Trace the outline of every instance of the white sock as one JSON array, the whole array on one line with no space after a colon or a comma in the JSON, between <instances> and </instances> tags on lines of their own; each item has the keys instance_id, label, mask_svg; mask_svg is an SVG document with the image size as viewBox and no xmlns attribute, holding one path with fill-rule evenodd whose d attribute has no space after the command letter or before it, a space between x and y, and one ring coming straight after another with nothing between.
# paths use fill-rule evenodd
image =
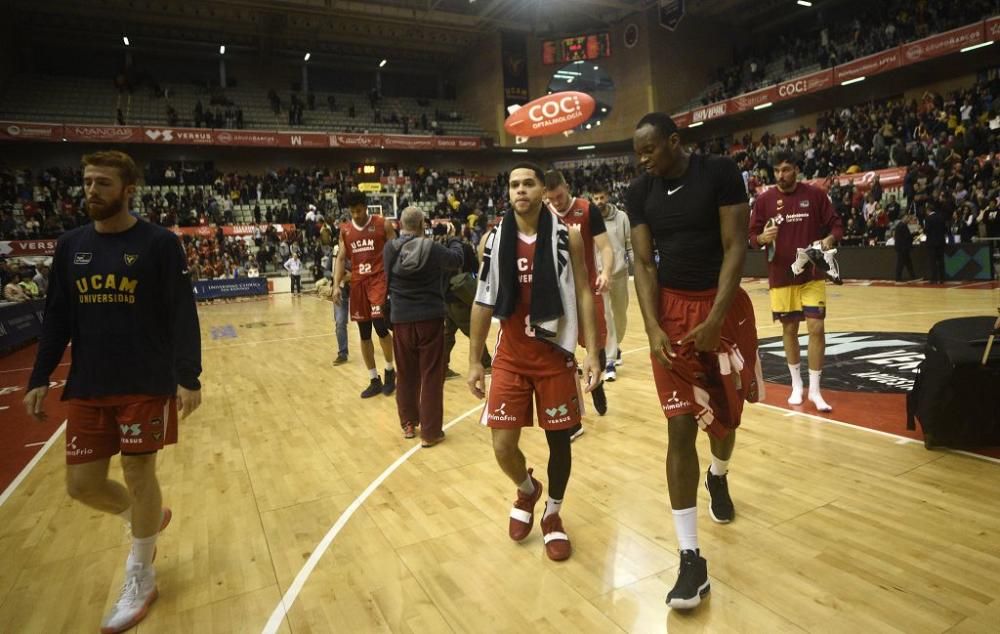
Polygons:
<instances>
[{"instance_id":1,"label":"white sock","mask_svg":"<svg viewBox=\"0 0 1000 634\"><path fill-rule=\"evenodd\" d=\"M826 403L821 394L820 385L822 370L810 370L809 371L810 378L809 385L809 399L817 408L820 412L828 412L832 411L832 407Z\"/></svg>"},{"instance_id":2,"label":"white sock","mask_svg":"<svg viewBox=\"0 0 1000 634\"><path fill-rule=\"evenodd\" d=\"M556 514L560 512L563 500L556 500L549 498L546 502L545 510L543 515L543 519L544 519L553 514Z\"/></svg>"},{"instance_id":3,"label":"white sock","mask_svg":"<svg viewBox=\"0 0 1000 634\"><path fill-rule=\"evenodd\" d=\"M140 564L144 566L151 566L155 550L157 535L145 538L141 538L133 537L131 551L129 557L129 565Z\"/></svg>"},{"instance_id":4,"label":"white sock","mask_svg":"<svg viewBox=\"0 0 1000 634\"><path fill-rule=\"evenodd\" d=\"M788 401L789 404L796 405L800 405L802 402L802 398L803 384L800 369L801 367L799 363L793 364L787 364L791 375L792 383L792 391Z\"/></svg>"},{"instance_id":5,"label":"white sock","mask_svg":"<svg viewBox=\"0 0 1000 634\"><path fill-rule=\"evenodd\" d=\"M815 370L809 369L809 391L810 395L820 393L820 386L822 370Z\"/></svg>"},{"instance_id":6,"label":"white sock","mask_svg":"<svg viewBox=\"0 0 1000 634\"><path fill-rule=\"evenodd\" d=\"M368 370L370 378L371 379L375 379L379 378L379 374L377 369L376 368L372 368Z\"/></svg>"},{"instance_id":7,"label":"white sock","mask_svg":"<svg viewBox=\"0 0 1000 634\"><path fill-rule=\"evenodd\" d=\"M713 475L718 476L726 475L728 472L728 468L729 460L721 460L713 455L710 470Z\"/></svg>"},{"instance_id":8,"label":"white sock","mask_svg":"<svg viewBox=\"0 0 1000 634\"><path fill-rule=\"evenodd\" d=\"M678 510L674 509L672 512L680 550L698 550L697 527L697 507L690 508Z\"/></svg>"},{"instance_id":9,"label":"white sock","mask_svg":"<svg viewBox=\"0 0 1000 634\"><path fill-rule=\"evenodd\" d=\"M394 370L394 366L392 362L389 362L385 364L385 370L388 371L392 371Z\"/></svg>"},{"instance_id":10,"label":"white sock","mask_svg":"<svg viewBox=\"0 0 1000 634\"><path fill-rule=\"evenodd\" d=\"M131 524L131 514L132 510L129 506L127 509L117 515L127 524Z\"/></svg>"},{"instance_id":11,"label":"white sock","mask_svg":"<svg viewBox=\"0 0 1000 634\"><path fill-rule=\"evenodd\" d=\"M533 495L535 491L535 487L532 478L531 474L528 475L525 481L518 485L518 489L523 493L527 495Z\"/></svg>"}]
</instances>

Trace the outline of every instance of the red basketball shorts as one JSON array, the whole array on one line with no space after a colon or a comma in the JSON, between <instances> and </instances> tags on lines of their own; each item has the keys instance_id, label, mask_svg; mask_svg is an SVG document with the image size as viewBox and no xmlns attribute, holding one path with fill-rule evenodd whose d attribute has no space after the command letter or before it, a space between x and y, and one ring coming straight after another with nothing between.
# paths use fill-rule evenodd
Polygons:
<instances>
[{"instance_id":1,"label":"red basketball shorts","mask_svg":"<svg viewBox=\"0 0 1000 634\"><path fill-rule=\"evenodd\" d=\"M672 369L667 369L651 354L653 375L662 409L667 419L686 414L694 414L702 428L720 437L739 425L744 401L756 402L763 385L758 372L757 334L752 303L745 291L738 289L722 327L721 337L732 344L742 359L743 367L733 371L739 374L737 383L743 387L737 393L731 389L727 398L716 355L712 353L697 353L691 343L679 349L678 344L693 328L706 320L712 308L716 293L715 289L694 292L660 288L659 321L661 329L667 334L678 357L674 361ZM717 415L704 420L705 409L714 409ZM709 395L714 401L711 407L707 401Z\"/></svg>"},{"instance_id":2,"label":"red basketball shorts","mask_svg":"<svg viewBox=\"0 0 1000 634\"><path fill-rule=\"evenodd\" d=\"M387 287L385 273L380 273L362 278L352 279L350 290L350 315L352 321L363 322L383 318L382 310L387 298Z\"/></svg>"},{"instance_id":3,"label":"red basketball shorts","mask_svg":"<svg viewBox=\"0 0 1000 634\"><path fill-rule=\"evenodd\" d=\"M498 429L510 429L534 426L534 410L538 415L538 425L541 429L554 431L570 428L581 421L581 394L575 367L566 368L555 374L536 376L518 373L494 364L485 408L480 419L481 424Z\"/></svg>"},{"instance_id":4,"label":"red basketball shorts","mask_svg":"<svg viewBox=\"0 0 1000 634\"><path fill-rule=\"evenodd\" d=\"M177 410L175 397L142 395L117 395L90 399L68 399L68 418L66 436L66 464L80 464L108 458L120 452L125 455L156 452L165 446L177 442Z\"/></svg>"}]
</instances>

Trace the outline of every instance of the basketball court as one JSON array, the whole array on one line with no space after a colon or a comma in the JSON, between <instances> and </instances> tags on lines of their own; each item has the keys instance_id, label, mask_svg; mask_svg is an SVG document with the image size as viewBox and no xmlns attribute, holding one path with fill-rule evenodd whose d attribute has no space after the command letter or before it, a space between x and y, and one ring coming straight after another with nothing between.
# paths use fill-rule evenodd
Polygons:
<instances>
[{"instance_id":1,"label":"basketball court","mask_svg":"<svg viewBox=\"0 0 1000 634\"><path fill-rule=\"evenodd\" d=\"M426 451L400 434L393 398L359 399L366 382L355 329L351 329L351 362L335 369L331 305L312 296L273 295L263 300L201 305L204 400L200 411L182 423L180 444L161 452L159 470L165 502L173 508L174 520L161 537L157 565L160 597L138 632L643 632L728 631L987 632L1000 623L1000 517L994 508L1000 473L997 455L925 450L918 432L906 432L903 396L893 386L906 385L922 335L939 319L992 314L1000 300L995 284L935 287L853 284L829 288L828 371L845 390L824 392L835 412L822 416L810 407L790 409L777 372L769 381L766 403L748 406L729 477L738 518L727 526L709 520L706 491L699 492L699 529L713 587L708 605L689 614L669 611L663 603L679 565L663 473L667 431L652 385L648 353L633 288L623 367L608 389L609 415L587 414L585 435L574 444L574 465L563 515L575 552L564 564L547 560L538 528L520 545L507 539L507 515L515 490L495 464L487 430L477 423L480 406L460 378L445 383L446 443ZM3 479L0 517L0 630L7 632L92 631L117 595L130 542L119 520L73 502L66 496L58 383L48 401L49 422L31 423L19 410L33 349L2 359ZM765 280L744 280L756 308L763 355L780 366L780 327L771 324ZM523 435L529 463L545 474L543 435L532 429ZM452 367L464 371L468 341L459 337ZM707 439L698 441L703 469L709 464Z\"/></svg>"}]
</instances>

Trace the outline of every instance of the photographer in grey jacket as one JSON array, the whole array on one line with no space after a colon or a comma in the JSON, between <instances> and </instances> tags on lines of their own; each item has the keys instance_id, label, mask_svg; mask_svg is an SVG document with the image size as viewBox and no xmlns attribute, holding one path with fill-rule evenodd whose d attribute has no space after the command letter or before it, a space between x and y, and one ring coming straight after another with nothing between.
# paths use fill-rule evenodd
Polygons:
<instances>
[{"instance_id":1,"label":"photographer in grey jacket","mask_svg":"<svg viewBox=\"0 0 1000 634\"><path fill-rule=\"evenodd\" d=\"M451 227L447 246L437 243L425 234L424 212L415 207L408 207L401 213L399 237L385 245L384 259L389 291L390 319L393 325L397 375L396 401L400 422L405 438L413 438L419 425L422 447L431 447L444 440L443 421L444 345L445 281L462 267L464 250Z\"/></svg>"}]
</instances>

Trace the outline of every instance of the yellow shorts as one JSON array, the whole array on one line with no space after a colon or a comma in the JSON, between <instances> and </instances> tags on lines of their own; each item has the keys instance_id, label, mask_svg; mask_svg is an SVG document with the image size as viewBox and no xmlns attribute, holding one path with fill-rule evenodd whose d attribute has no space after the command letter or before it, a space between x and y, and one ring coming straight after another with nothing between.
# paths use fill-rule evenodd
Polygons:
<instances>
[{"instance_id":1,"label":"yellow shorts","mask_svg":"<svg viewBox=\"0 0 1000 634\"><path fill-rule=\"evenodd\" d=\"M769 289L770 301L773 319L776 321L789 322L801 321L806 318L815 319L824 319L826 311L825 280L815 280L799 285L794 285Z\"/></svg>"}]
</instances>

